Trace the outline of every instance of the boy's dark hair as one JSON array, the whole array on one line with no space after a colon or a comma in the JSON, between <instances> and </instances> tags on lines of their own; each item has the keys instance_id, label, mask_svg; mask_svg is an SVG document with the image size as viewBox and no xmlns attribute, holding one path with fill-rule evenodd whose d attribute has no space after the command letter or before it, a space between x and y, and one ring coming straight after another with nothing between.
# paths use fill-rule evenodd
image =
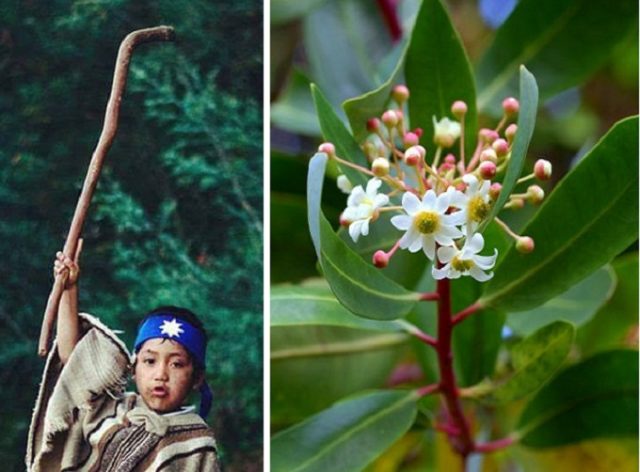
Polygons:
<instances>
[{"instance_id":1,"label":"boy's dark hair","mask_svg":"<svg viewBox=\"0 0 640 472\"><path fill-rule=\"evenodd\" d=\"M138 330L147 319L155 315L162 314L168 314L188 323L194 327L204 335L205 345L208 341L208 336L203 324L196 314L185 308L167 305L169 306L160 306L150 311L143 317L138 326ZM204 372L201 366L196 362L194 362L193 356L187 351L188 354L194 366L194 378Z\"/></svg>"}]
</instances>

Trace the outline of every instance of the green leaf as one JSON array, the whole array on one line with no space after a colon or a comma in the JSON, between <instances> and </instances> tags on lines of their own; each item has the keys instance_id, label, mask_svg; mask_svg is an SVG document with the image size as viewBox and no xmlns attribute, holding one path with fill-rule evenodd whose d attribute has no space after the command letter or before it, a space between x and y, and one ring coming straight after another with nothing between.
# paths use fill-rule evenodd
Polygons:
<instances>
[{"instance_id":1,"label":"green leaf","mask_svg":"<svg viewBox=\"0 0 640 472\"><path fill-rule=\"evenodd\" d=\"M275 472L293 472L360 471L390 446L410 428L415 418L417 410L417 395L411 391L378 391L355 398L343 401L297 425L274 436L271 442L271 469Z\"/></svg>"},{"instance_id":2,"label":"green leaf","mask_svg":"<svg viewBox=\"0 0 640 472\"><path fill-rule=\"evenodd\" d=\"M517 123L518 129L512 146L512 150L506 174L502 182L502 187L498 199L492 207L491 211L480 230L490 222L492 221L502 208L516 185L517 181L521 174L529 144L534 131L537 111L538 99L538 90L535 77L522 65L520 68L520 108Z\"/></svg>"},{"instance_id":3,"label":"green leaf","mask_svg":"<svg viewBox=\"0 0 640 472\"><path fill-rule=\"evenodd\" d=\"M592 357L567 369L541 390L525 409L519 421L519 432L522 444L531 447L551 447L574 443L593 438L618 438L638 435L638 353L634 350L620 350L606 352Z\"/></svg>"},{"instance_id":4,"label":"green leaf","mask_svg":"<svg viewBox=\"0 0 640 472\"><path fill-rule=\"evenodd\" d=\"M411 292L389 279L347 247L334 231L322 213L320 206L322 193L322 186L327 158L325 153L318 153L310 160L307 189L309 228L316 252L325 276L338 300L353 313L366 318L382 320L390 320L404 316L411 310L419 298L419 294Z\"/></svg>"},{"instance_id":5,"label":"green leaf","mask_svg":"<svg viewBox=\"0 0 640 472\"><path fill-rule=\"evenodd\" d=\"M559 184L523 232L535 239L536 247L532 253L526 255L518 253L513 246L496 270L494 278L487 283L480 304L510 311L530 309L563 292L595 270L608 262L638 238L638 161L635 140L638 134L638 117L632 117L617 123L608 133Z\"/></svg>"},{"instance_id":6,"label":"green leaf","mask_svg":"<svg viewBox=\"0 0 640 472\"><path fill-rule=\"evenodd\" d=\"M559 296L532 310L510 314L507 320L507 325L519 334L528 335L545 325L560 320L570 322L576 326L580 326L588 322L605 302L610 298L615 287L615 275L610 267L607 266L598 270Z\"/></svg>"},{"instance_id":7,"label":"green leaf","mask_svg":"<svg viewBox=\"0 0 640 472\"><path fill-rule=\"evenodd\" d=\"M308 79L299 71L294 69L286 87L276 102L272 104L270 112L270 117L272 124L278 127L291 132L312 136L319 136L321 133L320 126L314 108L314 103L309 88L310 84Z\"/></svg>"},{"instance_id":8,"label":"green leaf","mask_svg":"<svg viewBox=\"0 0 640 472\"><path fill-rule=\"evenodd\" d=\"M583 355L588 355L605 350L637 345L637 338L639 303L639 286L638 253L633 251L614 260L612 264L616 276L617 282L614 294L606 305L602 307L589 323L583 326L578 332L577 340Z\"/></svg>"},{"instance_id":9,"label":"green leaf","mask_svg":"<svg viewBox=\"0 0 640 472\"><path fill-rule=\"evenodd\" d=\"M326 140L334 144L338 156L351 162L362 166L368 169L369 165L366 157L360 147L351 134L336 114L332 107L315 84L311 84L311 91L315 104L323 135ZM363 184L367 180L363 174L352 168L339 164L341 171L347 176L354 186L358 184Z\"/></svg>"},{"instance_id":10,"label":"green leaf","mask_svg":"<svg viewBox=\"0 0 640 472\"><path fill-rule=\"evenodd\" d=\"M305 15L327 0L299 0L295 2L292 2L288 0L271 0L270 5L270 20L273 25L284 23Z\"/></svg>"},{"instance_id":11,"label":"green leaf","mask_svg":"<svg viewBox=\"0 0 640 472\"><path fill-rule=\"evenodd\" d=\"M464 100L469 108L465 120L465 152L468 157L473 151L477 127L477 120L475 86L471 68L460 38L453 26L447 12L439 0L424 0L415 24L407 54L405 69L406 82L411 94L409 101L411 127L422 127L426 138L422 140L428 148L432 140L434 130L432 120L433 115L437 120L451 115L451 106L455 100Z\"/></svg>"},{"instance_id":12,"label":"green leaf","mask_svg":"<svg viewBox=\"0 0 640 472\"><path fill-rule=\"evenodd\" d=\"M492 390L486 400L491 403L505 403L518 400L536 391L554 375L566 358L570 350L575 334L575 327L568 322L558 321L540 329L511 348L510 353L512 370L507 378L503 380L494 380Z\"/></svg>"},{"instance_id":13,"label":"green leaf","mask_svg":"<svg viewBox=\"0 0 640 472\"><path fill-rule=\"evenodd\" d=\"M379 117L385 110L385 105L388 103L392 89L397 83L401 76L406 52L405 48L391 76L381 85L377 88L363 95L348 100L343 103L343 107L348 119L355 138L359 141L364 141L369 133L366 128L367 120L373 117Z\"/></svg>"},{"instance_id":14,"label":"green leaf","mask_svg":"<svg viewBox=\"0 0 640 472\"><path fill-rule=\"evenodd\" d=\"M480 92L478 99L479 109L501 113L500 105L502 100L516 91L518 67L523 63L539 80L542 98L546 99L563 90L581 83L610 57L612 48L626 36L637 22L639 4L634 0L623 0L615 2L584 0L522 0L507 20L497 32L495 38L478 65L476 75Z\"/></svg>"},{"instance_id":15,"label":"green leaf","mask_svg":"<svg viewBox=\"0 0 640 472\"><path fill-rule=\"evenodd\" d=\"M271 327L294 326L334 326L366 330L388 332L403 331L402 325L395 321L380 321L370 320L355 316L338 302L327 284L309 286L300 286L284 285L272 287L270 298L270 323Z\"/></svg>"}]
</instances>

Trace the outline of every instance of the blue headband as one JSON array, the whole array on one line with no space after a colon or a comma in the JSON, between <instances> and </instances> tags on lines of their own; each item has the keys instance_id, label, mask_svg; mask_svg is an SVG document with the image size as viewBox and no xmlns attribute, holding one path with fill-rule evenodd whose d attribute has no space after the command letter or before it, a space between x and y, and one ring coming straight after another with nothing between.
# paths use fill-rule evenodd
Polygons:
<instances>
[{"instance_id":1,"label":"blue headband","mask_svg":"<svg viewBox=\"0 0 640 472\"><path fill-rule=\"evenodd\" d=\"M147 318L139 329L134 345L134 351L137 353L145 342L150 339L160 338L173 340L181 344L191 355L196 363L204 370L205 366L205 361L206 341L202 332L186 321L171 314L158 313L152 315ZM205 381L201 384L200 391L201 395L200 416L206 417L211 406L212 396L210 389Z\"/></svg>"}]
</instances>

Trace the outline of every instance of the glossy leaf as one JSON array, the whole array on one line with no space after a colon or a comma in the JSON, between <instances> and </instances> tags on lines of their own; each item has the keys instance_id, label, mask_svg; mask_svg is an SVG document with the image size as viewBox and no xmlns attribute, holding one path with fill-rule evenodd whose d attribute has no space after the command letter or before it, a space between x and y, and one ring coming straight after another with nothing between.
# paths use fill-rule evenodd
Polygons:
<instances>
[{"instance_id":1,"label":"glossy leaf","mask_svg":"<svg viewBox=\"0 0 640 472\"><path fill-rule=\"evenodd\" d=\"M520 68L520 87L519 92L520 108L517 123L518 129L512 147L511 155L505 176L502 182L502 189L497 200L493 206L490 213L481 229L497 215L507 201L509 196L515 187L518 179L521 175L529 144L534 131L537 111L538 99L538 89L535 77L522 65Z\"/></svg>"},{"instance_id":2,"label":"glossy leaf","mask_svg":"<svg viewBox=\"0 0 640 472\"><path fill-rule=\"evenodd\" d=\"M341 402L297 425L274 436L271 442L271 470L275 472L323 472L331 470L346 472L361 470L389 447L411 427L417 412L417 395L410 391L378 391Z\"/></svg>"},{"instance_id":3,"label":"glossy leaf","mask_svg":"<svg viewBox=\"0 0 640 472\"><path fill-rule=\"evenodd\" d=\"M402 325L395 321L382 321L370 320L355 316L341 304L337 300L327 284L307 286L280 285L272 288L270 298L270 323L271 327L296 326L333 326L365 330L388 332L403 331Z\"/></svg>"},{"instance_id":4,"label":"glossy leaf","mask_svg":"<svg viewBox=\"0 0 640 472\"><path fill-rule=\"evenodd\" d=\"M373 117L379 117L385 110L385 105L389 102L391 91L401 77L405 58L406 51L404 49L394 70L389 78L377 88L363 95L348 100L343 103L343 107L348 119L355 138L359 141L364 141L368 134L366 127L367 121Z\"/></svg>"},{"instance_id":5,"label":"glossy leaf","mask_svg":"<svg viewBox=\"0 0 640 472\"><path fill-rule=\"evenodd\" d=\"M334 144L338 156L351 162L368 168L369 164L359 145L337 115L318 87L312 84L311 89L324 139ZM354 186L358 184L364 184L367 179L362 173L350 167L339 164L341 171L347 176Z\"/></svg>"},{"instance_id":6,"label":"glossy leaf","mask_svg":"<svg viewBox=\"0 0 640 472\"><path fill-rule=\"evenodd\" d=\"M588 322L605 302L610 298L615 287L615 275L609 266L598 270L562 294L550 300L544 304L532 310L510 314L507 320L508 326L519 334L528 335L540 328L552 322L562 320L570 322L576 326L580 326Z\"/></svg>"},{"instance_id":7,"label":"glossy leaf","mask_svg":"<svg viewBox=\"0 0 640 472\"><path fill-rule=\"evenodd\" d=\"M575 328L570 323L559 321L542 328L523 340L514 345L510 350L510 356L512 370L507 378L503 380L495 380L493 388L486 400L492 403L504 403L520 399L536 391L553 376L565 360L570 350L575 334Z\"/></svg>"},{"instance_id":8,"label":"glossy leaf","mask_svg":"<svg viewBox=\"0 0 640 472\"><path fill-rule=\"evenodd\" d=\"M347 311L343 318L363 321L364 328L322 324L327 319L321 319L319 324L276 325L271 327L270 377L271 391L270 411L272 424L282 426L290 425L322 410L341 398L368 389L379 388L384 385L408 345L409 335L396 331L384 331L380 329L371 329L374 322L357 317ZM292 307L299 307L300 303L294 303ZM303 322L313 322L309 319Z\"/></svg>"},{"instance_id":9,"label":"glossy leaf","mask_svg":"<svg viewBox=\"0 0 640 472\"><path fill-rule=\"evenodd\" d=\"M272 104L270 111L270 118L273 125L291 132L298 133L310 136L319 136L321 132L318 118L315 112L313 100L309 88L309 80L299 71L294 69L284 90L276 102Z\"/></svg>"},{"instance_id":10,"label":"glossy leaf","mask_svg":"<svg viewBox=\"0 0 640 472\"><path fill-rule=\"evenodd\" d=\"M465 144L466 155L470 156L473 151L477 126L475 84L468 59L459 36L452 24L448 14L440 0L423 0L411 37L406 59L405 71L406 81L411 93L409 101L411 128L421 127L424 131L423 145L429 148L432 142L433 130L432 116L439 120L444 117L451 117L451 106L455 100L464 100L469 108L465 120L465 134L467 138Z\"/></svg>"},{"instance_id":11,"label":"glossy leaf","mask_svg":"<svg viewBox=\"0 0 640 472\"><path fill-rule=\"evenodd\" d=\"M633 252L615 259L612 264L617 280L615 291L611 299L596 314L593 319L579 330L577 340L583 354L588 355L605 350L626 347L636 347L638 343L638 316L640 302L639 287L638 252Z\"/></svg>"},{"instance_id":12,"label":"glossy leaf","mask_svg":"<svg viewBox=\"0 0 640 472\"><path fill-rule=\"evenodd\" d=\"M634 117L619 122L607 134L559 184L523 232L535 239L536 247L532 253L525 255L518 253L513 247L496 269L494 278L488 282L480 302L484 305L514 311L529 309L539 305L563 292L598 268L610 261L613 257L629 246L638 237L638 163L635 139L638 134L638 118Z\"/></svg>"},{"instance_id":13,"label":"glossy leaf","mask_svg":"<svg viewBox=\"0 0 640 472\"><path fill-rule=\"evenodd\" d=\"M322 186L327 157L324 153L318 153L312 159L309 165L309 169L307 189L309 226L312 239L324 274L338 300L353 313L366 318L382 320L391 320L406 315L413 307L419 298L419 294L408 291L383 275L371 264L364 261L345 244L333 230L322 213L320 206L322 193Z\"/></svg>"},{"instance_id":14,"label":"glossy leaf","mask_svg":"<svg viewBox=\"0 0 640 472\"><path fill-rule=\"evenodd\" d=\"M272 24L280 24L289 21L291 21L308 13L327 0L299 0L295 2L292 2L288 0L271 0L270 5L270 19Z\"/></svg>"},{"instance_id":15,"label":"glossy leaf","mask_svg":"<svg viewBox=\"0 0 640 472\"><path fill-rule=\"evenodd\" d=\"M518 68L522 63L537 77L543 100L582 82L609 58L613 47L627 36L637 22L639 4L634 0L623 0L615 2L584 0L521 0L512 14L497 32L494 40L477 66L478 100L480 109L489 110L497 114L501 113L500 101L516 92Z\"/></svg>"},{"instance_id":16,"label":"glossy leaf","mask_svg":"<svg viewBox=\"0 0 640 472\"><path fill-rule=\"evenodd\" d=\"M606 352L592 357L567 369L541 390L525 409L519 421L519 432L522 444L531 447L550 447L576 443L587 439L638 436L638 352L619 350Z\"/></svg>"}]
</instances>

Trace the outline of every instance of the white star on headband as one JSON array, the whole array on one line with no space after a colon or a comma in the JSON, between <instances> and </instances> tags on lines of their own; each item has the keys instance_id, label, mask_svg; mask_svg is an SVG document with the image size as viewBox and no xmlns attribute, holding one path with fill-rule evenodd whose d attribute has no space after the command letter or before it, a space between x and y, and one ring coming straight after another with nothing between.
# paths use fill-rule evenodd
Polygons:
<instances>
[{"instance_id":1,"label":"white star on headband","mask_svg":"<svg viewBox=\"0 0 640 472\"><path fill-rule=\"evenodd\" d=\"M160 328L161 334L165 334L170 337L178 337L185 331L181 328L181 324L174 318L171 322L165 320Z\"/></svg>"}]
</instances>

